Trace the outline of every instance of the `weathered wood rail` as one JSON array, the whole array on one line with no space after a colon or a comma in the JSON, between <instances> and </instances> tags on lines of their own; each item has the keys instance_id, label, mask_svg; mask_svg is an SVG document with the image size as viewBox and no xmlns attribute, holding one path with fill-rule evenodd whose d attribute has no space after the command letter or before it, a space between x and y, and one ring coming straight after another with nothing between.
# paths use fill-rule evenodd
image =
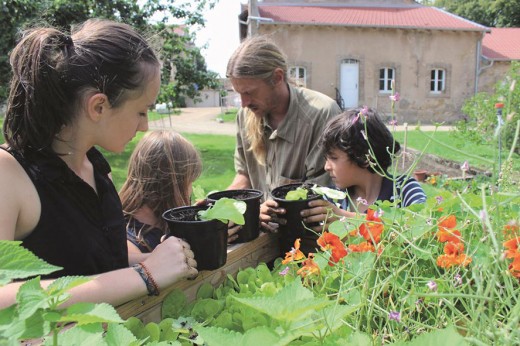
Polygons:
<instances>
[{"instance_id":1,"label":"weathered wood rail","mask_svg":"<svg viewBox=\"0 0 520 346\"><path fill-rule=\"evenodd\" d=\"M201 271L197 277L191 280L185 279L180 281L161 291L160 296L144 296L121 305L116 309L124 320L132 316L140 318L144 323L153 322L157 322L161 320L161 308L162 302L167 295L175 289L181 289L187 296L188 301L194 300L199 286L207 282L211 283L214 287L222 283L228 274L235 275L239 269L256 266L262 262L268 262L279 256L279 251L278 238L276 234L268 234L262 233L259 237L251 242L231 245L228 248L227 263L222 267L212 271Z\"/></svg>"}]
</instances>

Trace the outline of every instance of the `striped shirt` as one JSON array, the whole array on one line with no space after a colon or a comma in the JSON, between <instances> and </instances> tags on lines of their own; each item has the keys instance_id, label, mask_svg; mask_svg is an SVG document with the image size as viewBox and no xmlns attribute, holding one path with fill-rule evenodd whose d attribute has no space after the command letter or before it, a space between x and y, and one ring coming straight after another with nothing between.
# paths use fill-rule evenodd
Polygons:
<instances>
[{"instance_id":1,"label":"striped shirt","mask_svg":"<svg viewBox=\"0 0 520 346\"><path fill-rule=\"evenodd\" d=\"M400 175L394 181L384 176L377 201L388 201L393 202L397 201L397 207L407 207L413 204L425 203L426 199L426 196L419 182L417 182L414 178L404 175ZM341 209L348 210L349 206L349 199L348 197L340 203ZM395 186L395 192L394 189L394 184Z\"/></svg>"},{"instance_id":2,"label":"striped shirt","mask_svg":"<svg viewBox=\"0 0 520 346\"><path fill-rule=\"evenodd\" d=\"M290 183L307 181L324 186L331 185L330 175L324 170L325 160L324 150L319 144L321 135L328 120L342 112L334 100L324 94L308 89L296 87L289 85L290 95L289 107L285 118L275 131L266 124L264 128L264 140L266 144L266 165L261 165L250 150L250 144L246 137L245 120L247 116L255 116L246 108L241 108L237 115L237 142L234 156L235 168L236 173L246 174L249 178L253 189L261 190L264 194L264 199L270 199L270 191L279 186Z\"/></svg>"}]
</instances>

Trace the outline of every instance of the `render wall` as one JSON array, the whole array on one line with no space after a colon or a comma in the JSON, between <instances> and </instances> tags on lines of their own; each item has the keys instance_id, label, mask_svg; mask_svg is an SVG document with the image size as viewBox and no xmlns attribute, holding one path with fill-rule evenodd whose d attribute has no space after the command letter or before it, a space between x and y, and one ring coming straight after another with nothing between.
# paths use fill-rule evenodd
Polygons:
<instances>
[{"instance_id":1,"label":"render wall","mask_svg":"<svg viewBox=\"0 0 520 346\"><path fill-rule=\"evenodd\" d=\"M465 99L474 95L475 89L477 62L477 50L480 33L463 32L364 28L351 28L327 26L275 25L260 25L259 34L270 33L287 55L290 65L304 66L307 70L307 87L322 92L335 99L335 88L339 89L340 75L340 64L345 59L355 59L359 61L359 105L366 105L377 108L382 113L390 114L391 110L388 94L379 94L379 68L392 67L396 69L396 89L402 97L397 105L396 112L399 123L408 122L412 123L453 122L461 116L460 109ZM447 72L446 89L443 94L435 95L430 92L430 72L432 68L444 68Z\"/></svg>"}]
</instances>

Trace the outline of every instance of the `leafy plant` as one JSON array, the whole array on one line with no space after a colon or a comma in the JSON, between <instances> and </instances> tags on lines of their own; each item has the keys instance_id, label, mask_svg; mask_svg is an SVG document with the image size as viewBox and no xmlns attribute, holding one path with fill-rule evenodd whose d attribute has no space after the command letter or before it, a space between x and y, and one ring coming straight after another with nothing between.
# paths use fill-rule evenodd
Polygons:
<instances>
[{"instance_id":1,"label":"leafy plant","mask_svg":"<svg viewBox=\"0 0 520 346\"><path fill-rule=\"evenodd\" d=\"M229 198L224 197L219 199L214 203L210 205L208 209L199 211L198 214L201 220L211 220L216 219L224 223L228 223L230 221L238 225L245 225L245 220L243 214L245 213L247 206L244 201L237 200Z\"/></svg>"}]
</instances>

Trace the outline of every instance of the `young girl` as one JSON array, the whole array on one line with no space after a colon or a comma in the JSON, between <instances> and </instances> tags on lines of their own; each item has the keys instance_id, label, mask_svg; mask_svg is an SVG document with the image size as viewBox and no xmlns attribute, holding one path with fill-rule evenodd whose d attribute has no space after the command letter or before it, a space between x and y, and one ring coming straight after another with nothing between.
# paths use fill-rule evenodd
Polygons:
<instances>
[{"instance_id":1,"label":"young girl","mask_svg":"<svg viewBox=\"0 0 520 346\"><path fill-rule=\"evenodd\" d=\"M318 200L309 202L310 209L304 210L301 215L305 217L305 222L331 222L337 218L327 219L327 210L331 210L337 216L351 217L360 212L365 213L369 206L377 201L389 201L396 202L397 206L406 207L416 203L425 203L426 196L421 186L415 179L402 175L393 178L388 171L392 163L392 153L397 153L400 149L399 143L395 141L391 133L374 110L365 107L346 111L329 121L320 141L326 152L326 160L325 169L330 175L336 188L347 192L347 197L342 203L340 208L326 200ZM316 231L321 231L321 227L316 227Z\"/></svg>"},{"instance_id":2,"label":"young girl","mask_svg":"<svg viewBox=\"0 0 520 346\"><path fill-rule=\"evenodd\" d=\"M127 178L120 192L120 196L127 226L128 252L144 253L151 252L161 241L168 230L168 225L162 218L162 213L170 208L191 205L192 183L200 176L202 169L202 164L199 154L193 145L177 132L160 130L147 133L137 145L130 159Z\"/></svg>"},{"instance_id":3,"label":"young girl","mask_svg":"<svg viewBox=\"0 0 520 346\"><path fill-rule=\"evenodd\" d=\"M179 239L172 237L159 245L151 254L139 258L140 262L128 254L124 219L118 194L109 176L110 167L95 145L110 151L120 152L136 133L148 130L147 109L154 104L160 88L160 64L156 55L141 35L127 25L105 20L89 20L76 29L71 36L53 28L38 28L27 31L9 56L13 75L3 131L6 142L0 149L0 240L22 240L22 245L44 260L63 269L46 277L51 278L67 275L90 275L92 280L71 290L71 298L65 304L81 301L92 302L105 302L116 305L146 294L158 294L161 289L184 277L196 275L195 262L188 244ZM13 304L21 281L0 287L0 309ZM42 280L42 286L47 287L53 280Z\"/></svg>"}]
</instances>

